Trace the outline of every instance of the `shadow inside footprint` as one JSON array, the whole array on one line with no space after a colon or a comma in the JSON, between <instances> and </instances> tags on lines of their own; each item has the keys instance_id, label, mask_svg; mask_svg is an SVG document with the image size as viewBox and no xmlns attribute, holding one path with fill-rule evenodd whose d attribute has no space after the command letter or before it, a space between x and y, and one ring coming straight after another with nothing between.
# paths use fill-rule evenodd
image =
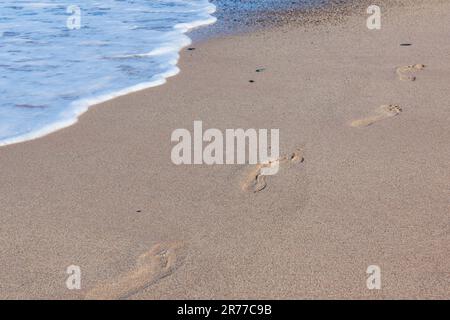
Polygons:
<instances>
[{"instance_id":1,"label":"shadow inside footprint","mask_svg":"<svg viewBox=\"0 0 450 320\"><path fill-rule=\"evenodd\" d=\"M263 165L257 165L255 169L249 173L248 177L247 178L242 184L242 189L243 191L256 193L261 191L266 188L267 185L265 180L265 176L261 174L261 170L263 167Z\"/></svg>"},{"instance_id":2,"label":"shadow inside footprint","mask_svg":"<svg viewBox=\"0 0 450 320\"><path fill-rule=\"evenodd\" d=\"M152 285L161 279L173 273L184 261L186 250L185 244L178 242L170 242L168 243L160 243L155 245L147 252L138 257L135 269L131 270L115 279L113 279L109 282L97 286L88 292L85 299L90 300L102 300L125 299Z\"/></svg>"},{"instance_id":3,"label":"shadow inside footprint","mask_svg":"<svg viewBox=\"0 0 450 320\"><path fill-rule=\"evenodd\" d=\"M263 190L267 187L266 178L267 176L263 174L263 168L270 168L277 165L292 164L300 163L304 161L301 150L297 150L289 155L286 155L278 159L271 161L266 164L259 164L248 174L246 179L243 182L241 186L243 191L248 192L255 193L259 192Z\"/></svg>"},{"instance_id":4,"label":"shadow inside footprint","mask_svg":"<svg viewBox=\"0 0 450 320\"><path fill-rule=\"evenodd\" d=\"M402 108L400 106L396 105L383 105L376 109L374 115L369 116L369 117L357 120L352 121L350 125L353 127L366 127L371 125L379 121L396 116L402 112Z\"/></svg>"},{"instance_id":5,"label":"shadow inside footprint","mask_svg":"<svg viewBox=\"0 0 450 320\"><path fill-rule=\"evenodd\" d=\"M415 73L418 71L423 70L426 66L422 64L417 64L413 65L403 66L396 69L397 75L398 75L400 80L405 81L415 81L416 79Z\"/></svg>"}]
</instances>

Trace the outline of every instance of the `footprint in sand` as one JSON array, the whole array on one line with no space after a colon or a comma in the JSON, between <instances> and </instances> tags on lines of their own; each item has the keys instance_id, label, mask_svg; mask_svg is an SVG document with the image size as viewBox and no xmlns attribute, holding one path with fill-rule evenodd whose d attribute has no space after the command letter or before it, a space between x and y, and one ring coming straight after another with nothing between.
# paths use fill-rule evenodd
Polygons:
<instances>
[{"instance_id":1,"label":"footprint in sand","mask_svg":"<svg viewBox=\"0 0 450 320\"><path fill-rule=\"evenodd\" d=\"M305 161L304 160L301 150L298 150L288 155L286 155L276 160L271 161L267 164L259 164L249 173L247 177L243 182L241 186L243 191L248 192L256 193L261 191L265 189L267 185L266 180L266 176L262 174L262 168L269 168L275 165L288 164L293 164Z\"/></svg>"},{"instance_id":2,"label":"footprint in sand","mask_svg":"<svg viewBox=\"0 0 450 320\"><path fill-rule=\"evenodd\" d=\"M426 66L422 64L417 64L413 65L403 66L396 69L397 75L398 75L400 80L405 81L415 81L416 79L415 73L424 69Z\"/></svg>"},{"instance_id":3,"label":"footprint in sand","mask_svg":"<svg viewBox=\"0 0 450 320\"><path fill-rule=\"evenodd\" d=\"M152 285L161 279L173 273L176 269L180 267L184 260L186 252L186 248L184 244L180 242L172 242L168 243L160 243L155 245L147 252L138 257L136 267L132 270L107 283L97 286L88 292L85 299L92 300L106 300L125 299Z\"/></svg>"},{"instance_id":4,"label":"footprint in sand","mask_svg":"<svg viewBox=\"0 0 450 320\"><path fill-rule=\"evenodd\" d=\"M375 110L375 114L366 118L361 119L351 122L351 126L354 127L366 127L371 125L379 121L396 116L402 112L402 108L400 106L396 105L382 105L377 109Z\"/></svg>"}]
</instances>

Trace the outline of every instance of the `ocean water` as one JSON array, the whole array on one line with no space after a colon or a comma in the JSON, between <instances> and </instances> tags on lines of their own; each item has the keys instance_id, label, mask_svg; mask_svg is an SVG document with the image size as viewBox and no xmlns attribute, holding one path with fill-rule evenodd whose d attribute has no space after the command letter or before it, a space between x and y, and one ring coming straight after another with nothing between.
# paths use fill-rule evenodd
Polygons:
<instances>
[{"instance_id":1,"label":"ocean water","mask_svg":"<svg viewBox=\"0 0 450 320\"><path fill-rule=\"evenodd\" d=\"M185 33L192 28L213 23L217 20L213 15L217 7L207 0L84 0L80 1L62 0L29 1L25 0L2 0L0 4L0 146L37 138L75 123L79 115L87 110L89 106L127 93L163 84L165 79L178 73L177 63L180 49L190 44L191 40Z\"/></svg>"}]
</instances>

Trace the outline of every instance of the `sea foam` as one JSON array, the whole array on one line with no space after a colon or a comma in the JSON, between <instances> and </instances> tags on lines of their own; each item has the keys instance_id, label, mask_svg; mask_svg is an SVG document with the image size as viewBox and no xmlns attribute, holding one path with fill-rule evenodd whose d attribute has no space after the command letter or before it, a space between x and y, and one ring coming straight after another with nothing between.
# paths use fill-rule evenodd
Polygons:
<instances>
[{"instance_id":1,"label":"sea foam","mask_svg":"<svg viewBox=\"0 0 450 320\"><path fill-rule=\"evenodd\" d=\"M165 83L167 78L176 75L179 71L177 65L180 50L192 42L185 33L191 29L216 22L216 18L212 16L216 7L207 0L125 0L79 1L80 29L69 29L67 22L74 13L68 9L75 2L67 0L28 1L4 0L0 5L0 146L38 138L75 123L80 115L92 105L126 94Z\"/></svg>"}]
</instances>

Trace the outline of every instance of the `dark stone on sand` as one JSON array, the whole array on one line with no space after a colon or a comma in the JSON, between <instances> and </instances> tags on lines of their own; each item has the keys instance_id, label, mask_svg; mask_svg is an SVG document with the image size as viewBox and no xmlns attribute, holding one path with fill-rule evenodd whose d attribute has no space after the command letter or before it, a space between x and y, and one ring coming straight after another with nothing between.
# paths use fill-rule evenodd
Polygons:
<instances>
[{"instance_id":1,"label":"dark stone on sand","mask_svg":"<svg viewBox=\"0 0 450 320\"><path fill-rule=\"evenodd\" d=\"M400 46L410 46L413 44L409 43L404 43L400 44Z\"/></svg>"},{"instance_id":2,"label":"dark stone on sand","mask_svg":"<svg viewBox=\"0 0 450 320\"><path fill-rule=\"evenodd\" d=\"M252 80L249 80L250 83L254 83L256 81Z\"/></svg>"},{"instance_id":3,"label":"dark stone on sand","mask_svg":"<svg viewBox=\"0 0 450 320\"><path fill-rule=\"evenodd\" d=\"M191 47L186 50L192 51L196 49L197 48Z\"/></svg>"},{"instance_id":4,"label":"dark stone on sand","mask_svg":"<svg viewBox=\"0 0 450 320\"><path fill-rule=\"evenodd\" d=\"M255 70L257 71L255 72L259 72L257 73L265 71L265 68L260 68Z\"/></svg>"}]
</instances>

